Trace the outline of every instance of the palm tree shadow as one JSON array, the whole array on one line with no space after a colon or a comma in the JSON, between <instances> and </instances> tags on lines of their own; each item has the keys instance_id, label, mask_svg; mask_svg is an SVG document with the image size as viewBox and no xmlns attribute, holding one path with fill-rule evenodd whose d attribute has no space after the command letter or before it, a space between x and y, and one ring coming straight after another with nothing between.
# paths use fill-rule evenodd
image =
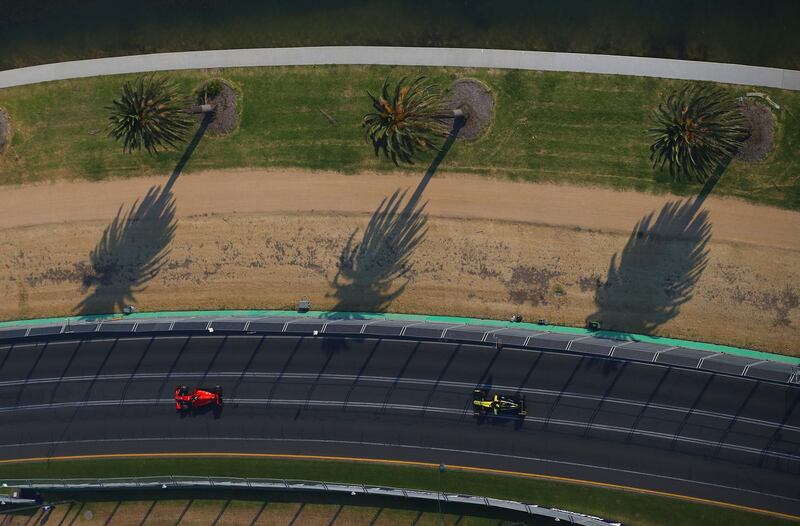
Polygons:
<instances>
[{"instance_id":1,"label":"palm tree shadow","mask_svg":"<svg viewBox=\"0 0 800 526\"><path fill-rule=\"evenodd\" d=\"M80 315L117 312L122 310L125 306L136 302L136 294L144 290L147 283L157 276L167 261L170 251L168 247L173 239L177 226L175 217L176 205L172 188L206 131L210 118L206 116L164 186L152 186L143 198L134 202L126 212L120 207L114 219L105 229L100 240L89 255L91 270L84 275L82 291L91 291L75 308Z\"/></svg>"},{"instance_id":2,"label":"palm tree shadow","mask_svg":"<svg viewBox=\"0 0 800 526\"><path fill-rule=\"evenodd\" d=\"M335 290L331 295L338 300L332 310L344 313L355 311L384 312L392 302L404 292L413 269L412 255L427 234L426 203L421 203L422 194L455 141L464 123L459 119L454 125L449 135L411 196L407 198L408 190L398 190L383 200L373 214L360 239L357 239L358 228L350 235L340 254L338 270L331 284ZM350 316L347 314L332 314L333 317Z\"/></svg>"},{"instance_id":3,"label":"palm tree shadow","mask_svg":"<svg viewBox=\"0 0 800 526\"><path fill-rule=\"evenodd\" d=\"M652 212L641 219L633 229L623 250L612 257L605 282L598 282L594 299L597 309L586 321L601 321L603 328L642 334L653 334L657 328L677 316L682 306L692 298L694 287L705 269L708 259L707 245L712 234L708 211L701 207L717 180L715 180L708 183L701 194L694 198L673 201L664 205L658 213Z\"/></svg>"}]
</instances>

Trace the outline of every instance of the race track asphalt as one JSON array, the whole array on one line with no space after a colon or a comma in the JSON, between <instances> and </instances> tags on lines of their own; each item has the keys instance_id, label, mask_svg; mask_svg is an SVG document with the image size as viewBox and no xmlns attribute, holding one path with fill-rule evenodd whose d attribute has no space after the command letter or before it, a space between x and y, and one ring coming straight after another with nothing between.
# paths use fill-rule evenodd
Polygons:
<instances>
[{"instance_id":1,"label":"race track asphalt","mask_svg":"<svg viewBox=\"0 0 800 526\"><path fill-rule=\"evenodd\" d=\"M665 491L800 516L800 387L665 366L578 355L449 343L366 338L350 339L283 336L174 336L55 341L0 346L0 459L112 453L184 452L286 453L421 461L560 476ZM524 392L530 409L526 419L472 417L470 405L472 388L479 385L506 393ZM223 411L202 410L185 416L176 413L172 399L175 386L223 386L226 402Z\"/></svg>"}]
</instances>

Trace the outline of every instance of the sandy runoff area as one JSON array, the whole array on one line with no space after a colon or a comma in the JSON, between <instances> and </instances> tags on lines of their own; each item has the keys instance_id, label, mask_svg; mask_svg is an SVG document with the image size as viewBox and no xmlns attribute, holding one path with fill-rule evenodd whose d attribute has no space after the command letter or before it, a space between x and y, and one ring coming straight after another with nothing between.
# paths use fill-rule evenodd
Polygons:
<instances>
[{"instance_id":1,"label":"sandy runoff area","mask_svg":"<svg viewBox=\"0 0 800 526\"><path fill-rule=\"evenodd\" d=\"M518 312L528 320L544 318L553 323L582 326L589 320L599 320L607 328L738 345L799 355L800 328L800 214L712 196L704 200L581 187L521 183L457 174L438 174L428 181L420 176L274 170L236 170L185 174L175 181L154 177L97 182L69 181L5 188L0 195L0 318L9 319L118 310L127 303L143 309L291 308L305 295L316 309L364 310L506 318Z\"/></svg>"}]
</instances>

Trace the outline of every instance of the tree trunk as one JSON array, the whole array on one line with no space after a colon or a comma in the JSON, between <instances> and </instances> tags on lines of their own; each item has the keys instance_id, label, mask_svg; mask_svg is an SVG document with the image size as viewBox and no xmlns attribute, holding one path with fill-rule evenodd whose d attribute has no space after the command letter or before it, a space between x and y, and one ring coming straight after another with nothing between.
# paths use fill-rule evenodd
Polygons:
<instances>
[{"instance_id":1,"label":"tree trunk","mask_svg":"<svg viewBox=\"0 0 800 526\"><path fill-rule=\"evenodd\" d=\"M206 114L214 112L214 106L209 104L201 104L203 105L198 105L190 108L189 112L195 114Z\"/></svg>"},{"instance_id":2,"label":"tree trunk","mask_svg":"<svg viewBox=\"0 0 800 526\"><path fill-rule=\"evenodd\" d=\"M453 120L462 119L465 121L469 119L469 112L461 107L448 110L443 113L438 115L437 118L444 119L455 119Z\"/></svg>"}]
</instances>

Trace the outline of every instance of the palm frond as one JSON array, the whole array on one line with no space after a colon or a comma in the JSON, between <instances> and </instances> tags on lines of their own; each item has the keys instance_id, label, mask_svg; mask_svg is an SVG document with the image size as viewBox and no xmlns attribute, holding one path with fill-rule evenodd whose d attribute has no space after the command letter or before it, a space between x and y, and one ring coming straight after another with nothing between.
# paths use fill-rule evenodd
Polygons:
<instances>
[{"instance_id":1,"label":"palm frond","mask_svg":"<svg viewBox=\"0 0 800 526\"><path fill-rule=\"evenodd\" d=\"M377 155L382 153L397 165L401 162L412 164L421 151L427 149L438 149L440 140L448 135L451 127L447 122L447 112L441 92L438 86L428 81L427 77L421 76L408 83L407 77L401 78L390 92L388 77L384 82L378 97L367 91L372 103L373 111L363 117L362 126Z\"/></svg>"},{"instance_id":2,"label":"palm frond","mask_svg":"<svg viewBox=\"0 0 800 526\"><path fill-rule=\"evenodd\" d=\"M726 91L715 87L688 85L673 93L661 103L653 115L656 126L647 131L653 138L650 158L654 166L660 169L667 165L673 179L692 178L703 183L708 177L721 171L738 151L742 143L749 135L743 116L735 99Z\"/></svg>"},{"instance_id":3,"label":"palm frond","mask_svg":"<svg viewBox=\"0 0 800 526\"><path fill-rule=\"evenodd\" d=\"M154 156L158 151L176 147L185 140L186 134L192 125L192 119L185 110L186 101L179 98L174 85L162 78L147 76L123 84L120 98L115 100L106 108L109 112L108 135L122 144L123 151L127 153L143 148Z\"/></svg>"}]
</instances>

